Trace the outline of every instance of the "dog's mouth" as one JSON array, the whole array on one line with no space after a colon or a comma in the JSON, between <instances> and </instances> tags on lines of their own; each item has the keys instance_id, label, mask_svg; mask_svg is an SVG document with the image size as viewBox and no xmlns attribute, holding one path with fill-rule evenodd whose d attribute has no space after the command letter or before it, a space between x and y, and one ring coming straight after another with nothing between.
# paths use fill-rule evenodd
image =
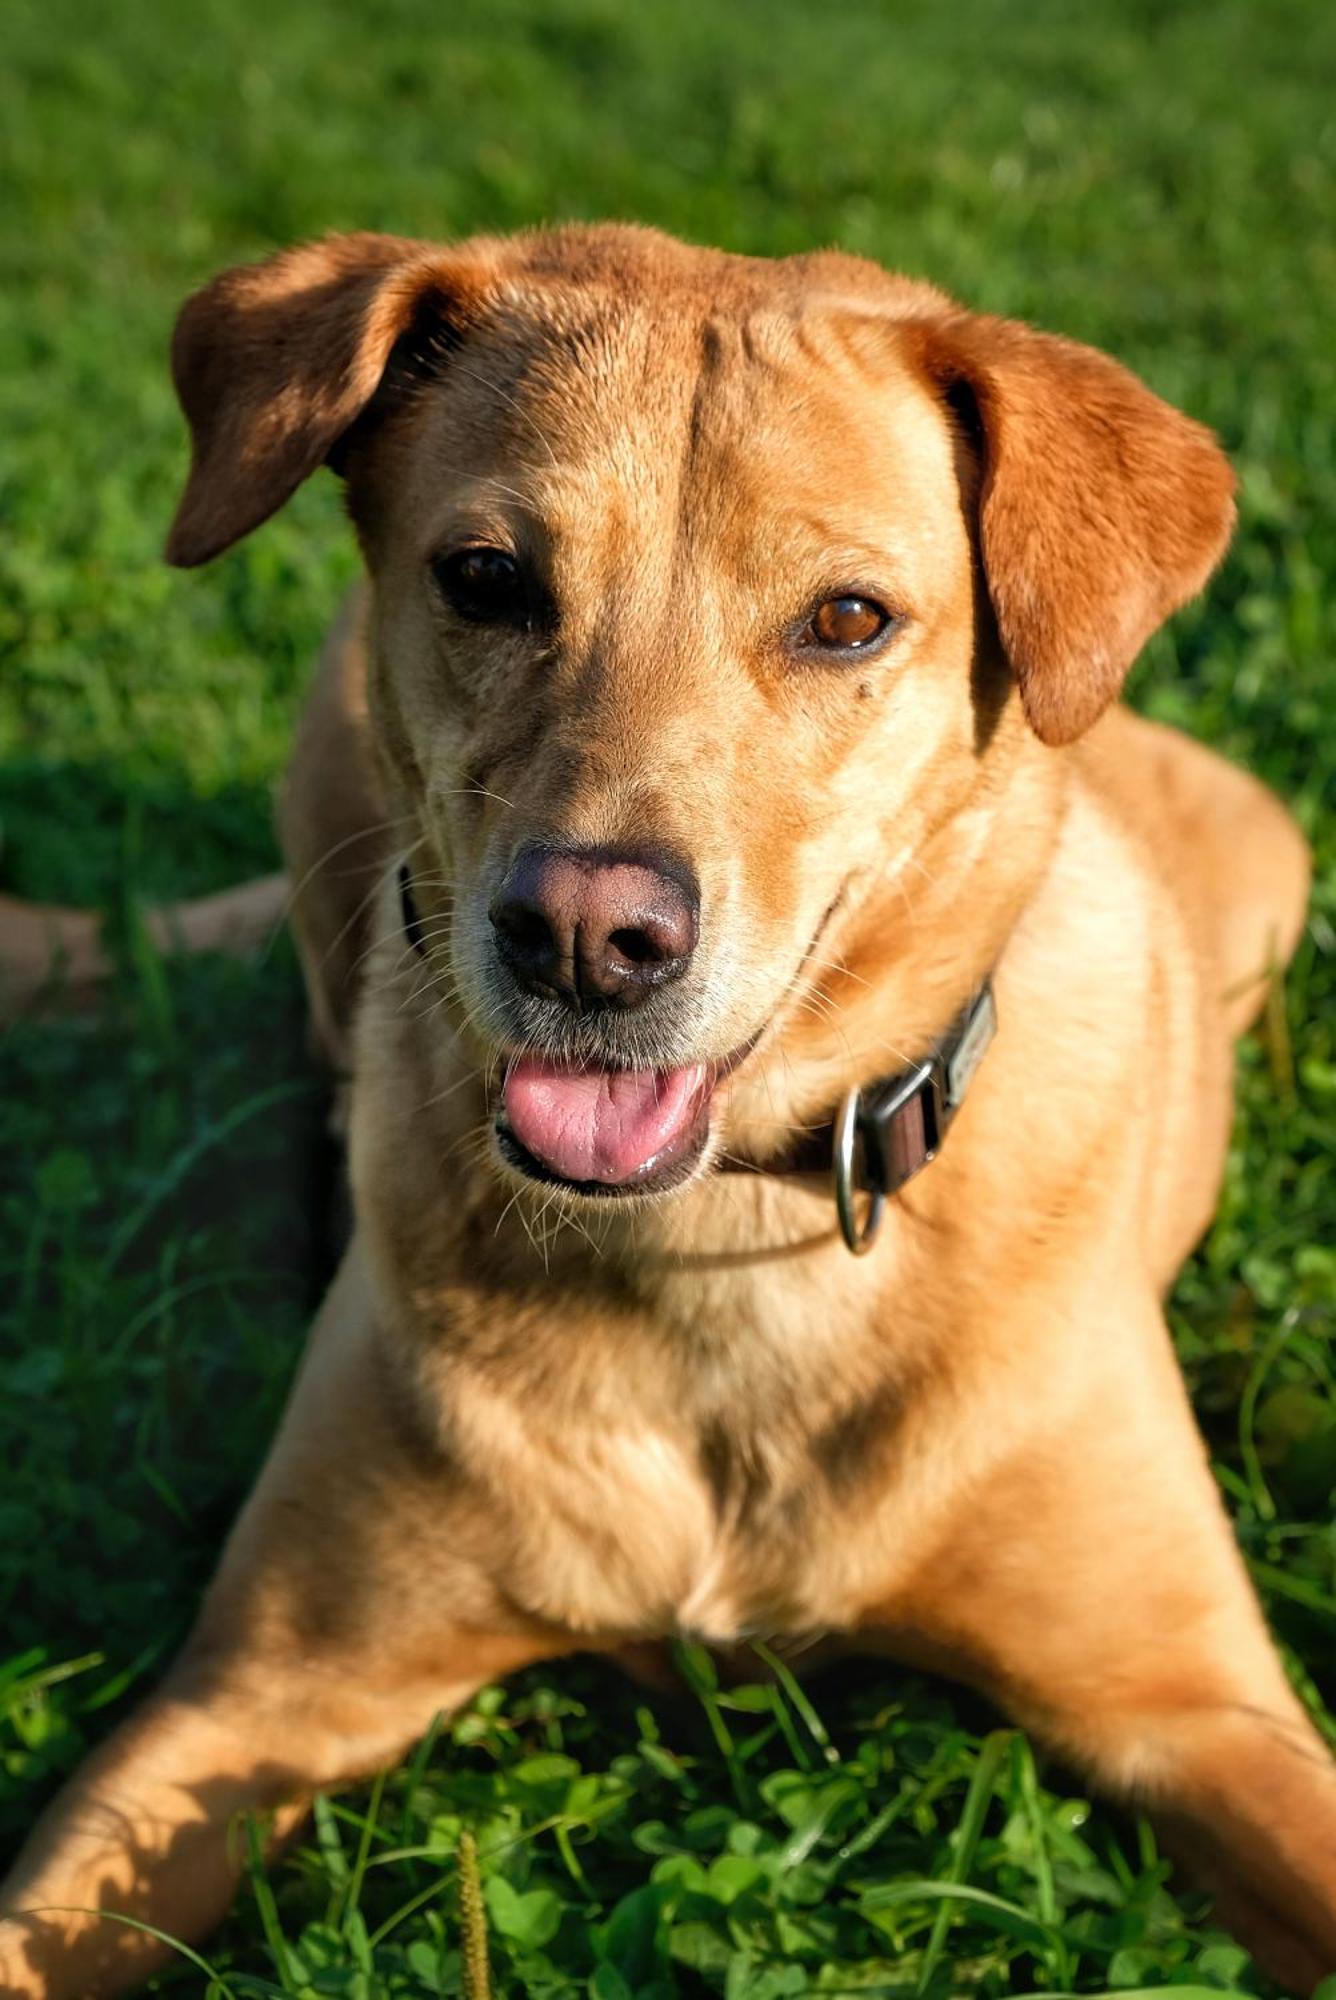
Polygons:
<instances>
[{"instance_id":1,"label":"dog's mouth","mask_svg":"<svg viewBox=\"0 0 1336 2000\"><path fill-rule=\"evenodd\" d=\"M712 1111L719 1086L765 1041L785 1010L782 1006L740 1046L723 1058L675 1067L636 1068L614 1062L542 1056L529 1049L513 1056L507 1067L494 1128L502 1159L529 1179L585 1197L649 1196L666 1192L691 1180L709 1144ZM785 1002L800 985L816 947L843 899L843 888L828 907L783 997Z\"/></svg>"},{"instance_id":2,"label":"dog's mouth","mask_svg":"<svg viewBox=\"0 0 1336 2000\"><path fill-rule=\"evenodd\" d=\"M663 1193L689 1179L700 1161L709 1138L711 1108L718 1085L750 1049L750 1043L727 1060L668 1069L633 1069L571 1065L529 1054L512 1061L506 1074L495 1132L507 1163L532 1179L590 1197Z\"/></svg>"}]
</instances>

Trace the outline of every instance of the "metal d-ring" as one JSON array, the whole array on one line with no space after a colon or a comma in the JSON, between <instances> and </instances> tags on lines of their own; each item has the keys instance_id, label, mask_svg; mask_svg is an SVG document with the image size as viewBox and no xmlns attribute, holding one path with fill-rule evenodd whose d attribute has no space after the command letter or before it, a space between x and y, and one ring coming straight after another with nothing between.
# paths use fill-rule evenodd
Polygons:
<instances>
[{"instance_id":1,"label":"metal d-ring","mask_svg":"<svg viewBox=\"0 0 1336 2000\"><path fill-rule=\"evenodd\" d=\"M860 1228L855 1210L855 1182L854 1171L860 1094L857 1087L850 1089L842 1101L835 1122L833 1144L833 1185L841 1233L848 1249L856 1256L864 1255L871 1247L880 1224L885 1204L885 1197L879 1189L870 1189L870 1203L865 1224Z\"/></svg>"}]
</instances>

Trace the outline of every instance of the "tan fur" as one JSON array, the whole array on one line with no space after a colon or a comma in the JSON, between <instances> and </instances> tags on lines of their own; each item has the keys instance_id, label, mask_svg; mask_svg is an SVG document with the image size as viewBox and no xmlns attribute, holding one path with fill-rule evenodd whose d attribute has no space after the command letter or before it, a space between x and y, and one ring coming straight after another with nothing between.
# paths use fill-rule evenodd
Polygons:
<instances>
[{"instance_id":1,"label":"tan fur","mask_svg":"<svg viewBox=\"0 0 1336 2000\"><path fill-rule=\"evenodd\" d=\"M831 254L768 265L606 227L444 250L342 239L218 281L185 309L175 364L197 451L171 554L196 561L262 518L330 450L344 468L371 581L338 627L301 734L282 816L317 1032L352 1073L351 1156L358 1225L278 1438L184 1659L162 1692L57 1801L8 1889L11 1908L98 1903L198 1936L230 1895L229 1816L382 1764L481 1679L578 1644L619 1651L683 1630L728 1645L758 1634L817 1635L939 1667L979 1686L1112 1791L1148 1800L1278 1978L1305 1988L1336 1965L1336 1777L1269 1644L1197 1437L1158 1303L1214 1205L1230 1116L1230 1046L1301 925L1308 861L1294 826L1261 788L1185 740L1107 706L1145 633L1203 581L1229 533L1231 478L1213 442L1099 355L961 311L929 289ZM488 974L487 900L522 840L662 840L688 853L702 881L701 944L681 1004L633 1030L657 1065L756 1048L723 1086L712 1145L763 1160L850 1087L921 1053L990 971L1002 1025L941 1156L892 1203L873 1255L849 1258L819 1183L706 1173L662 1201L597 1204L535 1188L500 1166L490 1135L505 1026ZM463 532L517 541L549 577L560 620L537 638L452 625L431 595L428 560ZM54 1913L14 1919L0 1961L19 1994L99 1993L142 1976L154 1955L141 1937ZM906 617L890 648L865 664L795 660L782 638L817 595L856 582ZM410 856L427 954L406 944L394 873Z\"/></svg>"}]
</instances>

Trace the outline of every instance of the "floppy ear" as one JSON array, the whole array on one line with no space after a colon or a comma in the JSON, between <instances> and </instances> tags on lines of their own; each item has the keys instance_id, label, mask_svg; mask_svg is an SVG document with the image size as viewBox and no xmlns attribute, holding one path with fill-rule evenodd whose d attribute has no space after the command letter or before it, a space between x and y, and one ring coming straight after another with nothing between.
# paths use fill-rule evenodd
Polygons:
<instances>
[{"instance_id":1,"label":"floppy ear","mask_svg":"<svg viewBox=\"0 0 1336 2000\"><path fill-rule=\"evenodd\" d=\"M958 410L972 403L982 460L978 521L981 555L997 628L1032 729L1046 744L1067 744L1089 727L1119 691L1128 669L1150 633L1202 586L1225 550L1234 521L1232 470L1210 431L1155 397L1133 374L1092 348L1009 321L964 313L918 324L921 362Z\"/></svg>"},{"instance_id":2,"label":"floppy ear","mask_svg":"<svg viewBox=\"0 0 1336 2000\"><path fill-rule=\"evenodd\" d=\"M222 274L187 301L176 323L171 355L175 388L192 432L192 463L165 549L168 562L187 567L207 561L267 519L320 464L373 398L396 343L426 316L458 321L480 289L487 260L478 247L456 251L389 236L361 233L331 237Z\"/></svg>"}]
</instances>

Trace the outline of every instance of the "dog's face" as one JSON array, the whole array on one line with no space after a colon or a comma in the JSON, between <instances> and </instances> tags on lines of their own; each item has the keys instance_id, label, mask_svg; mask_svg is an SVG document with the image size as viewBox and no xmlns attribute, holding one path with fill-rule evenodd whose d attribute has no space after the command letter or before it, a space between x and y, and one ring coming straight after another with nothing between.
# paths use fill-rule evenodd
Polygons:
<instances>
[{"instance_id":1,"label":"dog's face","mask_svg":"<svg viewBox=\"0 0 1336 2000\"><path fill-rule=\"evenodd\" d=\"M413 824L405 844L421 929L461 1028L502 1072L497 1144L507 1168L591 1198L657 1192L688 1178L707 1156L729 1079L811 996L847 911L919 865L925 843L1034 739L1069 741L1113 695L1140 640L1203 579L1228 533L1230 476L1209 438L1091 351L958 312L931 290L832 255L768 266L610 228L435 252L383 238L341 239L220 280L188 305L177 337L177 381L196 432L196 461L170 553L200 561L266 515L323 456L340 463L374 584L373 697L382 748Z\"/></svg>"},{"instance_id":2,"label":"dog's face","mask_svg":"<svg viewBox=\"0 0 1336 2000\"><path fill-rule=\"evenodd\" d=\"M829 918L866 870L906 865L933 817L953 808L973 776L972 568L950 424L879 322L835 304L782 313L763 297L722 314L706 299L681 300L675 311L616 297L571 301L554 327L540 298L519 322L480 328L458 366L375 441L356 498L377 590L379 704L423 838L410 863L429 934L446 911L435 881L449 880L448 962L461 1009L483 1047L508 1057L506 1152L515 1163L602 1188L662 1186L699 1157L713 1085L757 1043L821 958Z\"/></svg>"}]
</instances>

